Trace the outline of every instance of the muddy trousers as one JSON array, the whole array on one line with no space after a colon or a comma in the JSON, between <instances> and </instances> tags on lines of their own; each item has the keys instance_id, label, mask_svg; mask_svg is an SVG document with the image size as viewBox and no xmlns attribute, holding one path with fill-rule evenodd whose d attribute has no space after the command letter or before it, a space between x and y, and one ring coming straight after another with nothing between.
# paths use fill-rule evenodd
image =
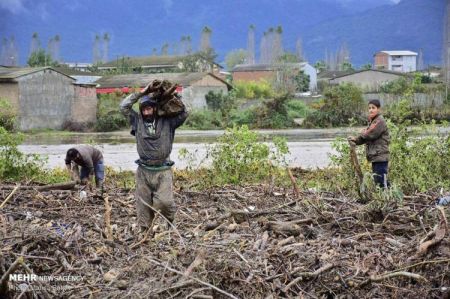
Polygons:
<instances>
[{"instance_id":1,"label":"muddy trousers","mask_svg":"<svg viewBox=\"0 0 450 299\"><path fill-rule=\"evenodd\" d=\"M172 170L168 169L159 171L151 171L139 166L136 173L136 188L135 197L137 213L138 223L142 231L152 226L155 215L154 209L158 211L166 218L170 221L173 222L176 210L176 206L173 197L172 183L173 179Z\"/></svg>"}]
</instances>

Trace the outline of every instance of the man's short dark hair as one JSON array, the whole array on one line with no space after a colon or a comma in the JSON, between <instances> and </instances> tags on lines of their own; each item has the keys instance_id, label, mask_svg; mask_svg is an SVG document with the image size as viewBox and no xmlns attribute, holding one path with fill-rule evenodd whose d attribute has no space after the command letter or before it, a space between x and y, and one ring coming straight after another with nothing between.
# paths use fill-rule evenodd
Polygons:
<instances>
[{"instance_id":1,"label":"man's short dark hair","mask_svg":"<svg viewBox=\"0 0 450 299\"><path fill-rule=\"evenodd\" d=\"M373 100L369 100L368 104L371 104L377 107L378 108L382 107L381 106L381 104L379 100L377 99L371 99Z\"/></svg>"},{"instance_id":2,"label":"man's short dark hair","mask_svg":"<svg viewBox=\"0 0 450 299\"><path fill-rule=\"evenodd\" d=\"M67 157L72 160L76 158L78 153L78 151L77 150L72 148L73 149L69 149L67 152Z\"/></svg>"}]
</instances>

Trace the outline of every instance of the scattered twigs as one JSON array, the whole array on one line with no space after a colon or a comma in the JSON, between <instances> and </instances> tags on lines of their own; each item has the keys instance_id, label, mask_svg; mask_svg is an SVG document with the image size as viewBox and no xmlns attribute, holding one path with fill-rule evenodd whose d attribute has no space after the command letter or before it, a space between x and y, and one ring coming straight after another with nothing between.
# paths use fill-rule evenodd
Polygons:
<instances>
[{"instance_id":1,"label":"scattered twigs","mask_svg":"<svg viewBox=\"0 0 450 299\"><path fill-rule=\"evenodd\" d=\"M291 169L288 167L287 166L287 171L292 184L296 198L298 198L300 194L300 191L298 186L296 182L296 180L292 173Z\"/></svg>"},{"instance_id":2,"label":"scattered twigs","mask_svg":"<svg viewBox=\"0 0 450 299\"><path fill-rule=\"evenodd\" d=\"M200 250L199 254L196 256L194 260L185 271L183 274L186 278L190 276L195 268L202 264L205 258L206 253L204 250Z\"/></svg>"},{"instance_id":3,"label":"scattered twigs","mask_svg":"<svg viewBox=\"0 0 450 299\"><path fill-rule=\"evenodd\" d=\"M419 245L419 247L418 251L416 254L417 258L426 254L430 248L436 245L442 241L447 234L448 228L448 224L445 213L444 208L440 206L437 207L437 208L439 212L439 219L440 217L439 227L434 231L434 235L433 239L426 241L425 241Z\"/></svg>"},{"instance_id":4,"label":"scattered twigs","mask_svg":"<svg viewBox=\"0 0 450 299\"><path fill-rule=\"evenodd\" d=\"M105 228L106 232L105 233L107 237L108 240L113 240L113 235L111 225L111 206L109 203L108 196L105 196L104 198L105 212L104 216L105 222Z\"/></svg>"},{"instance_id":5,"label":"scattered twigs","mask_svg":"<svg viewBox=\"0 0 450 299\"><path fill-rule=\"evenodd\" d=\"M15 272L20 266L23 262L23 257L20 256L12 263L8 269L3 275L1 278L0 283L0 295L3 296L7 296L5 295L7 292L7 285L9 277L9 275Z\"/></svg>"},{"instance_id":6,"label":"scattered twigs","mask_svg":"<svg viewBox=\"0 0 450 299\"><path fill-rule=\"evenodd\" d=\"M11 192L2 203L0 206L0 209L3 208L3 207L8 201L16 192L19 189L20 185L21 184L19 184L14 187L14 188Z\"/></svg>"},{"instance_id":7,"label":"scattered twigs","mask_svg":"<svg viewBox=\"0 0 450 299\"><path fill-rule=\"evenodd\" d=\"M397 277L407 277L416 280L427 281L425 278L420 275L414 273L402 271L397 271L399 272L393 272L382 275L376 276L372 276L368 279L362 282L358 287L362 287L372 282L378 282L382 281L386 279Z\"/></svg>"},{"instance_id":8,"label":"scattered twigs","mask_svg":"<svg viewBox=\"0 0 450 299\"><path fill-rule=\"evenodd\" d=\"M207 282L205 282L195 277L190 278L201 284L213 289L222 294L230 298L238 299L237 298L237 297ZM184 273L175 269L172 268L164 264L163 263L149 257L146 257L147 260L152 263L179 275L184 275Z\"/></svg>"},{"instance_id":9,"label":"scattered twigs","mask_svg":"<svg viewBox=\"0 0 450 299\"><path fill-rule=\"evenodd\" d=\"M313 272L301 272L296 274L298 277L293 280L284 288L284 293L288 292L291 287L295 285L299 282L305 279L309 279L314 278L327 271L333 268L335 265L331 263L330 263L325 264L325 265Z\"/></svg>"},{"instance_id":10,"label":"scattered twigs","mask_svg":"<svg viewBox=\"0 0 450 299\"><path fill-rule=\"evenodd\" d=\"M67 260L63 253L61 251L57 250L55 251L55 255L58 261L61 265L66 271L71 271L75 270L73 268Z\"/></svg>"}]
</instances>

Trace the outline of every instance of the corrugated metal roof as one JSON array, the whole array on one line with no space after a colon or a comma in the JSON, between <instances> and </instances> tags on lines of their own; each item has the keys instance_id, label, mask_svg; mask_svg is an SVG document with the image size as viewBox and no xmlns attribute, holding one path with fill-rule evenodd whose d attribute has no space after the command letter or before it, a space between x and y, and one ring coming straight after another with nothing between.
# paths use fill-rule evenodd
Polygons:
<instances>
[{"instance_id":1,"label":"corrugated metal roof","mask_svg":"<svg viewBox=\"0 0 450 299\"><path fill-rule=\"evenodd\" d=\"M74 80L73 78L64 73L54 69L51 67L37 67L35 68L27 67L25 68L0 68L0 80L5 81L13 80L17 78L48 69L64 75Z\"/></svg>"},{"instance_id":2,"label":"corrugated metal roof","mask_svg":"<svg viewBox=\"0 0 450 299\"><path fill-rule=\"evenodd\" d=\"M414 56L418 55L418 53L406 50L395 50L393 51L382 51L380 52L385 53L392 56L409 56L413 55Z\"/></svg>"},{"instance_id":3,"label":"corrugated metal roof","mask_svg":"<svg viewBox=\"0 0 450 299\"><path fill-rule=\"evenodd\" d=\"M193 83L209 75L226 84L231 87L227 82L210 73L158 73L154 74L133 74L121 75L105 76L98 80L96 82L99 88L111 88L134 87L145 87L149 83L156 79L161 80L168 80L172 82L176 83L182 86L189 86Z\"/></svg>"},{"instance_id":4,"label":"corrugated metal roof","mask_svg":"<svg viewBox=\"0 0 450 299\"><path fill-rule=\"evenodd\" d=\"M304 62L302 63L294 63L274 64L251 64L253 65L247 64L239 64L235 66L232 70L232 72L256 71L270 71L279 70L280 68L287 67L303 67L307 64Z\"/></svg>"}]
</instances>

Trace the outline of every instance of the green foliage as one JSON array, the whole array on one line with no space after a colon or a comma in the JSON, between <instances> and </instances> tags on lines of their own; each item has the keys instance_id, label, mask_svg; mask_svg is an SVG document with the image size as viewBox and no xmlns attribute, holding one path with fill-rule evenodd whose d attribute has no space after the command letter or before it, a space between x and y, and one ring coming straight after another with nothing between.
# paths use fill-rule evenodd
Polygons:
<instances>
[{"instance_id":1,"label":"green foliage","mask_svg":"<svg viewBox=\"0 0 450 299\"><path fill-rule=\"evenodd\" d=\"M14 128L16 117L16 113L13 108L9 101L6 99L0 98L0 126L9 131L12 131Z\"/></svg>"},{"instance_id":2,"label":"green foliage","mask_svg":"<svg viewBox=\"0 0 450 299\"><path fill-rule=\"evenodd\" d=\"M315 68L317 69L319 73L326 70L327 68L327 66L325 62L321 60L319 61L317 61L314 65Z\"/></svg>"},{"instance_id":3,"label":"green foliage","mask_svg":"<svg viewBox=\"0 0 450 299\"><path fill-rule=\"evenodd\" d=\"M98 96L97 122L95 125L95 130L105 132L123 129L128 126L128 121L122 114L119 110L119 105L123 97L121 93L113 94L102 94Z\"/></svg>"},{"instance_id":4,"label":"green foliage","mask_svg":"<svg viewBox=\"0 0 450 299\"><path fill-rule=\"evenodd\" d=\"M391 137L390 149L389 176L391 187L388 193L375 190L371 173L371 166L366 160L363 146L357 147L357 154L366 179L363 187L373 191L377 202L372 204L378 208L386 203L387 198L400 198L399 194L403 192L409 194L429 190L450 189L450 173L448 169L448 162L450 158L450 136L439 136L434 125L424 125L418 131L413 133L404 125L397 126L388 120L388 125ZM336 154L331 155L332 166L339 171L334 176L334 181L326 186L332 190L345 190L356 195L359 187L350 160L350 152L348 142L340 137L334 142L332 146Z\"/></svg>"},{"instance_id":5,"label":"green foliage","mask_svg":"<svg viewBox=\"0 0 450 299\"><path fill-rule=\"evenodd\" d=\"M287 112L290 118L305 118L311 111L311 109L303 102L299 100L288 100L286 104Z\"/></svg>"},{"instance_id":6,"label":"green foliage","mask_svg":"<svg viewBox=\"0 0 450 299\"><path fill-rule=\"evenodd\" d=\"M295 53L285 52L285 53L278 57L277 61L281 63L296 63L300 62L296 54Z\"/></svg>"},{"instance_id":7,"label":"green foliage","mask_svg":"<svg viewBox=\"0 0 450 299\"><path fill-rule=\"evenodd\" d=\"M18 147L22 142L24 138L22 134L14 134L10 133L4 128L0 126L0 179L16 181L24 179L31 179L40 173L44 162L38 155L28 155L19 151Z\"/></svg>"},{"instance_id":8,"label":"green foliage","mask_svg":"<svg viewBox=\"0 0 450 299\"><path fill-rule=\"evenodd\" d=\"M256 128L266 128L279 129L291 127L293 126L293 119L289 116L287 107L287 103L290 98L288 94L285 94L278 96L273 99L265 101L262 108L256 111Z\"/></svg>"},{"instance_id":9,"label":"green foliage","mask_svg":"<svg viewBox=\"0 0 450 299\"><path fill-rule=\"evenodd\" d=\"M218 140L216 144L208 149L207 156L212 159L212 164L210 168L200 176L196 177L197 184L203 187L214 185L257 183L267 179L276 174L281 175L279 167L286 167L285 155L289 152L285 139L279 138L274 139L272 147L265 143L259 141L260 137L257 133L249 130L247 126L238 127L236 126L227 130ZM190 157L186 150L183 157ZM191 155L191 159L195 157Z\"/></svg>"},{"instance_id":10,"label":"green foliage","mask_svg":"<svg viewBox=\"0 0 450 299\"><path fill-rule=\"evenodd\" d=\"M53 66L58 66L58 62L53 60L53 59L50 54L45 52L45 50L41 49L34 51L30 56L27 61L27 64L31 67Z\"/></svg>"},{"instance_id":11,"label":"green foliage","mask_svg":"<svg viewBox=\"0 0 450 299\"><path fill-rule=\"evenodd\" d=\"M446 189L450 188L450 173L449 169L450 153L450 136L438 135L434 124L422 127L417 133L423 136L421 137L414 136L404 125L396 126L390 123L391 143L390 147L391 155L390 178L406 192L424 191L432 189L438 189L442 187ZM427 135L430 133L434 135Z\"/></svg>"},{"instance_id":12,"label":"green foliage","mask_svg":"<svg viewBox=\"0 0 450 299\"><path fill-rule=\"evenodd\" d=\"M325 91L324 95L325 97L323 106L318 110L308 115L304 124L308 127L332 127L353 124L365 124L366 120L363 111L365 111L366 105L363 99L361 89L353 84L343 84L331 87Z\"/></svg>"},{"instance_id":13,"label":"green foliage","mask_svg":"<svg viewBox=\"0 0 450 299\"><path fill-rule=\"evenodd\" d=\"M225 62L228 70L232 70L236 65L245 63L247 55L247 51L243 49L236 49L238 50L233 50L228 53L225 58Z\"/></svg>"},{"instance_id":14,"label":"green foliage","mask_svg":"<svg viewBox=\"0 0 450 299\"><path fill-rule=\"evenodd\" d=\"M184 126L192 129L205 130L218 129L222 128L223 123L222 122L222 116L220 111L214 111L203 109L200 110L194 110L190 112L189 117L185 120Z\"/></svg>"},{"instance_id":15,"label":"green foliage","mask_svg":"<svg viewBox=\"0 0 450 299\"><path fill-rule=\"evenodd\" d=\"M248 82L241 81L235 82L236 97L239 98L251 99L270 98L275 94L272 87L266 80L261 80L257 82L252 81Z\"/></svg>"},{"instance_id":16,"label":"green foliage","mask_svg":"<svg viewBox=\"0 0 450 299\"><path fill-rule=\"evenodd\" d=\"M206 50L191 54L184 57L182 61L182 70L185 72L199 72L212 71L217 55L213 49L209 48Z\"/></svg>"},{"instance_id":17,"label":"green foliage","mask_svg":"<svg viewBox=\"0 0 450 299\"><path fill-rule=\"evenodd\" d=\"M224 115L226 115L230 109L231 110L235 106L236 100L234 92L230 92L226 95L221 89L219 92L209 91L205 96L206 101L208 108L214 111L219 111Z\"/></svg>"},{"instance_id":18,"label":"green foliage","mask_svg":"<svg viewBox=\"0 0 450 299\"><path fill-rule=\"evenodd\" d=\"M246 125L252 128L254 127L256 122L257 122L257 107L249 107L251 108L243 109L235 109L231 111L230 116L230 122L231 124L239 126Z\"/></svg>"},{"instance_id":19,"label":"green foliage","mask_svg":"<svg viewBox=\"0 0 450 299\"><path fill-rule=\"evenodd\" d=\"M371 70L373 67L374 66L370 63L366 63L368 64L362 65L360 69L363 70Z\"/></svg>"},{"instance_id":20,"label":"green foliage","mask_svg":"<svg viewBox=\"0 0 450 299\"><path fill-rule=\"evenodd\" d=\"M300 71L294 76L294 80L296 87L296 92L305 92L309 90L310 77L302 71Z\"/></svg>"},{"instance_id":21,"label":"green foliage","mask_svg":"<svg viewBox=\"0 0 450 299\"><path fill-rule=\"evenodd\" d=\"M380 87L380 91L386 93L401 95L417 93L424 93L428 91L428 88L423 83L427 82L430 78L426 75L419 73L415 73L413 78L404 77L388 82Z\"/></svg>"}]
</instances>

